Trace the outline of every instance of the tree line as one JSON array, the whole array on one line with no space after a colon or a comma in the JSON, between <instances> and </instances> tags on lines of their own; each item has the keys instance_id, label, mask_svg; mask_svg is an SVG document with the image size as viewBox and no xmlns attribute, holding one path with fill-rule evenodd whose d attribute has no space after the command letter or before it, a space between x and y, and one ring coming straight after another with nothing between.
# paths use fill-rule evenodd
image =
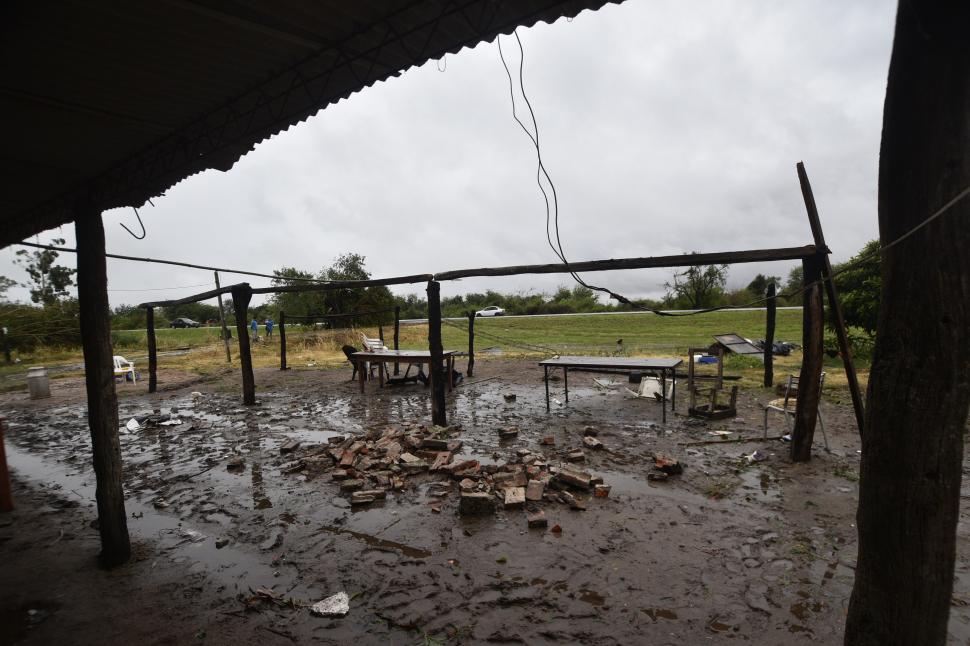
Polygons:
<instances>
[{"instance_id":1,"label":"tree line","mask_svg":"<svg viewBox=\"0 0 970 646\"><path fill-rule=\"evenodd\" d=\"M640 308L661 309L700 309L723 306L762 305L768 285L775 284L781 305L801 305L802 267L793 268L784 281L778 276L758 274L745 288L727 290L728 267L724 264L690 267L674 274L661 299L635 299L632 305L600 301L597 292L582 285L562 286L552 293L503 293L491 290L442 298L442 316L460 317L495 304L510 314L551 314L632 311ZM69 295L75 270L57 265L58 252L49 250L27 251L18 251L16 261L26 269L31 304L10 303L5 295L18 283L0 275L0 326L8 328L8 345L22 352L29 352L38 347L76 347L80 345L77 300ZM249 315L262 323L267 319L276 320L282 310L289 317L318 317L314 323L328 327L385 324L393 320L391 312L328 320L325 316L386 310L399 307L402 320L427 317L427 301L420 292L397 296L384 286L361 288L278 294L263 304L250 307ZM857 330L855 337L871 344L875 334L880 285L878 241L871 241L852 259L834 268L847 323ZM307 279L334 281L371 279L362 255L347 252L316 273L287 266L274 271L273 286L304 285ZM219 307L209 303L191 303L155 309L155 326L164 328L177 318L188 318L205 325L219 325ZM112 329L145 329L146 310L136 305L118 305L111 311ZM231 298L225 300L226 325L236 325Z\"/></svg>"}]
</instances>

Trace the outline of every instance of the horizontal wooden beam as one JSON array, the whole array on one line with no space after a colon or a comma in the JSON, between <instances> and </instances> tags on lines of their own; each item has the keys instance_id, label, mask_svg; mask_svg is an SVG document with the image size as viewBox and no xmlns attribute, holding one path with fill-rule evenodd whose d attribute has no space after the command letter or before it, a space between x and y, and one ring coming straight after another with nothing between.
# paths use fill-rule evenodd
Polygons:
<instances>
[{"instance_id":1,"label":"horizontal wooden beam","mask_svg":"<svg viewBox=\"0 0 970 646\"><path fill-rule=\"evenodd\" d=\"M168 307L206 300L220 296L231 292L232 286L228 286L174 300L159 301L140 304L138 307Z\"/></svg>"},{"instance_id":2,"label":"horizontal wooden beam","mask_svg":"<svg viewBox=\"0 0 970 646\"><path fill-rule=\"evenodd\" d=\"M404 284L426 283L434 277L430 274L420 274L407 276L368 280L334 281L322 284L274 286L251 290L253 294L284 293L324 291L329 291L339 289L352 289L381 286Z\"/></svg>"},{"instance_id":3,"label":"horizontal wooden beam","mask_svg":"<svg viewBox=\"0 0 970 646\"><path fill-rule=\"evenodd\" d=\"M505 276L528 274L540 274L657 268L661 268L721 264L730 264L775 261L796 260L814 256L818 253L828 253L828 248L818 249L813 244L799 247L706 253L684 254L665 256L601 260L537 265L528 265L458 270L435 274L434 278L437 282L472 277Z\"/></svg>"}]
</instances>

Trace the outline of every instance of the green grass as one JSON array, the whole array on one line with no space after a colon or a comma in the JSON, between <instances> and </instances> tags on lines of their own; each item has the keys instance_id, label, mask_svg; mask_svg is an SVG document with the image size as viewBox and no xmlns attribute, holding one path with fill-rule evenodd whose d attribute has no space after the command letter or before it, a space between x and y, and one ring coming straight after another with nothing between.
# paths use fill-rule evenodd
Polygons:
<instances>
[{"instance_id":1,"label":"green grass","mask_svg":"<svg viewBox=\"0 0 970 646\"><path fill-rule=\"evenodd\" d=\"M201 328L162 328L156 329L156 342L159 350L167 350L190 347L196 347L218 342L220 338L218 327L203 327ZM112 330L112 343L116 350L136 350L147 351L147 332L143 330Z\"/></svg>"},{"instance_id":2,"label":"green grass","mask_svg":"<svg viewBox=\"0 0 970 646\"><path fill-rule=\"evenodd\" d=\"M526 348L515 348L513 343L536 348L548 348L555 351L611 354L617 350L617 339L623 339L624 352L629 354L686 353L688 347L707 347L713 343L712 335L734 332L752 339L763 338L765 333L765 313L761 311L722 311L688 317L662 317L650 314L622 314L523 318L503 317L476 320L476 352L492 346L501 346L506 353L529 353ZM777 317L775 339L801 343L801 310L780 310ZM467 321L455 322L461 328L448 324L442 326L443 342L446 347L464 350L467 345ZM407 348L419 348L424 339L413 339L414 345L401 345Z\"/></svg>"}]
</instances>

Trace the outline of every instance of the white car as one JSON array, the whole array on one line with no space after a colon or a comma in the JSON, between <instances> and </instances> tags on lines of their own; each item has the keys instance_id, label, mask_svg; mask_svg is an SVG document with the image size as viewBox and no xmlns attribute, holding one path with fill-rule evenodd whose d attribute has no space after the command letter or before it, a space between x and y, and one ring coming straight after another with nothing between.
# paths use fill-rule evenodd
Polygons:
<instances>
[{"instance_id":1,"label":"white car","mask_svg":"<svg viewBox=\"0 0 970 646\"><path fill-rule=\"evenodd\" d=\"M483 309L476 312L476 317L502 316L505 315L505 310L497 306L488 306Z\"/></svg>"}]
</instances>

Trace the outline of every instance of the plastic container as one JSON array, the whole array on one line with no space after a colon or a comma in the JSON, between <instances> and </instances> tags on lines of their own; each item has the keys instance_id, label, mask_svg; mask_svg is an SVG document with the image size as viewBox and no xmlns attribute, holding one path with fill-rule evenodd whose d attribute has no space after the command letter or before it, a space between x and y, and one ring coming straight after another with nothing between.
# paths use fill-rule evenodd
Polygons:
<instances>
[{"instance_id":1,"label":"plastic container","mask_svg":"<svg viewBox=\"0 0 970 646\"><path fill-rule=\"evenodd\" d=\"M30 399L37 399L48 398L51 396L49 379L48 373L45 367L30 367L28 371L27 380Z\"/></svg>"}]
</instances>

